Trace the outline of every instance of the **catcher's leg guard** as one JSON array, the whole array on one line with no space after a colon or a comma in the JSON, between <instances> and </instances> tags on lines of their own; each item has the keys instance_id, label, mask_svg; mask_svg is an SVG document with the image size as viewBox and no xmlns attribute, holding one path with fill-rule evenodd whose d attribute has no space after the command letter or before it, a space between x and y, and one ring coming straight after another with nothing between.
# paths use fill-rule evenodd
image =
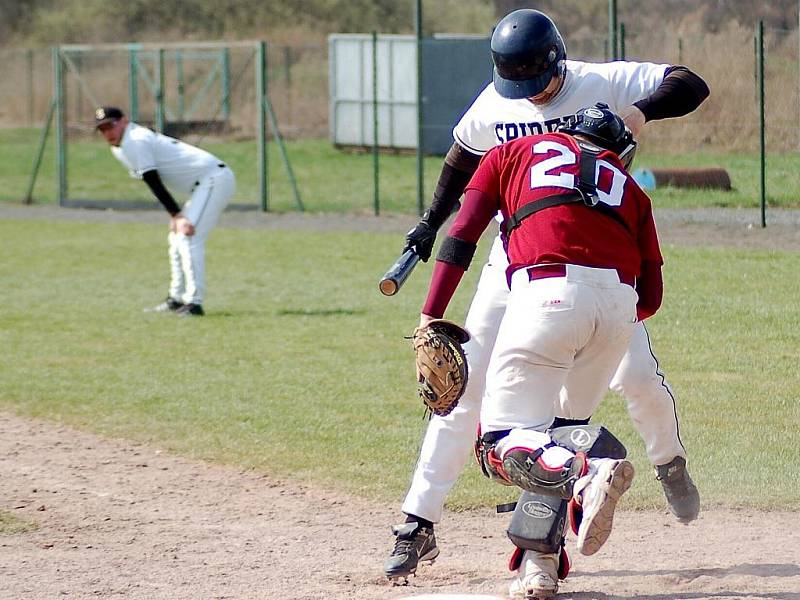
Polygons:
<instances>
[{"instance_id":1,"label":"catcher's leg guard","mask_svg":"<svg viewBox=\"0 0 800 600\"><path fill-rule=\"evenodd\" d=\"M609 431L605 427L581 424L555 427L550 429L548 433L553 443L574 452L584 452L589 458L607 458L622 459L626 458L627 451L623 444Z\"/></svg>"},{"instance_id":2,"label":"catcher's leg guard","mask_svg":"<svg viewBox=\"0 0 800 600\"><path fill-rule=\"evenodd\" d=\"M565 579L569 573L570 563L564 545L567 514L567 501L558 498L531 493L526 491L521 496L516 505L507 533L515 548L509 563L509 570L517 572L517 577L513 580L509 591L512 597L537 598L550 598L557 592L559 580Z\"/></svg>"},{"instance_id":3,"label":"catcher's leg guard","mask_svg":"<svg viewBox=\"0 0 800 600\"><path fill-rule=\"evenodd\" d=\"M519 499L507 531L508 537L516 547L528 550L534 550L545 553L555 553L560 551L565 536L568 502L560 498L524 491Z\"/></svg>"},{"instance_id":4,"label":"catcher's leg guard","mask_svg":"<svg viewBox=\"0 0 800 600\"><path fill-rule=\"evenodd\" d=\"M558 467L550 467L540 458L544 451L540 449L534 451L524 448L513 448L503 454L502 466L508 479L514 484L527 491L565 499L571 499L574 484L588 470L588 459L584 453L579 452L562 466Z\"/></svg>"},{"instance_id":5,"label":"catcher's leg guard","mask_svg":"<svg viewBox=\"0 0 800 600\"><path fill-rule=\"evenodd\" d=\"M484 476L505 485L513 485L503 467L502 461L495 456L494 449L499 440L508 435L509 430L505 430L487 433L482 435L479 429L477 438L475 444L475 454L477 462Z\"/></svg>"}]
</instances>

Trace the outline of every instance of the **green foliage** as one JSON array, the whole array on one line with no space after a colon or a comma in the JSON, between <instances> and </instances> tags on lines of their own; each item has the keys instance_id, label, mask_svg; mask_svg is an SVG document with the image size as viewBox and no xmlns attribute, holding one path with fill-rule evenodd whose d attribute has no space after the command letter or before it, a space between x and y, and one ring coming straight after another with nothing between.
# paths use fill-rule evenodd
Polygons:
<instances>
[{"instance_id":1,"label":"green foliage","mask_svg":"<svg viewBox=\"0 0 800 600\"><path fill-rule=\"evenodd\" d=\"M231 0L222 3L209 0L133 0L111 3L100 0L0 0L0 32L22 41L43 43L135 41L160 38L165 32L177 38L214 39L224 37L230 39L281 35L287 29L318 39L331 32L356 32L411 33L413 29L415 2L390 0ZM773 0L768 3L724 2L714 0L619 0L617 17L632 31L663 29L666 22L673 28L688 20L702 31L719 31L734 22L751 28L758 19L764 19L769 27L796 28L796 3L792 0ZM426 32L488 33L498 18L514 9L533 7L528 0L423 0L424 28ZM534 7L552 16L563 34L568 36L589 30L602 35L607 28L608 4L603 0L539 0Z\"/></svg>"},{"instance_id":2,"label":"green foliage","mask_svg":"<svg viewBox=\"0 0 800 600\"><path fill-rule=\"evenodd\" d=\"M0 278L6 282L0 314L0 364L5 365L0 410L55 420L109 435L152 442L180 454L250 467L269 474L338 487L384 501L398 501L405 490L425 424L414 387L412 351L404 337L414 327L431 267L422 264L400 294L388 299L377 293L377 279L394 259L400 242L397 234L217 229L208 243L209 316L190 320L142 313L140 308L161 300L167 279L165 228L138 224L100 224L0 221L4 249ZM800 343L800 318L795 308L798 253L667 248L665 306L649 325L655 348L678 398L682 436L690 454L691 469L707 506L798 507L798 483L787 472L798 422L796 349ZM627 442L640 476L625 505L636 507L664 507L661 491L649 473L642 446L618 398L610 396L597 417ZM449 503L455 508L491 505L509 493L481 479L474 465L467 469ZM447 316L460 320L470 299L480 269L472 269Z\"/></svg>"}]
</instances>

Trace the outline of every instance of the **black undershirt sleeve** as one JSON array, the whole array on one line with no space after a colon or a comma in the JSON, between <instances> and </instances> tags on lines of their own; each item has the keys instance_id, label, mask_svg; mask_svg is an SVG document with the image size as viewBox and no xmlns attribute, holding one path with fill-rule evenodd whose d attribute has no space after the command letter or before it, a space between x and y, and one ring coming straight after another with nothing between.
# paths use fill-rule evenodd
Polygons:
<instances>
[{"instance_id":1,"label":"black undershirt sleeve","mask_svg":"<svg viewBox=\"0 0 800 600\"><path fill-rule=\"evenodd\" d=\"M174 216L180 212L180 208L170 193L164 185L159 175L157 170L153 169L144 173L142 177L144 181L159 201L170 214Z\"/></svg>"},{"instance_id":2,"label":"black undershirt sleeve","mask_svg":"<svg viewBox=\"0 0 800 600\"><path fill-rule=\"evenodd\" d=\"M644 114L646 121L650 121L683 116L695 110L709 95L710 91L704 80L684 66L670 66L667 70L663 81L651 95L634 103Z\"/></svg>"},{"instance_id":3,"label":"black undershirt sleeve","mask_svg":"<svg viewBox=\"0 0 800 600\"><path fill-rule=\"evenodd\" d=\"M481 156L471 153L455 142L446 156L435 190L432 203L423 218L434 230L438 230L451 214L458 209L458 202L471 178L478 166Z\"/></svg>"}]
</instances>

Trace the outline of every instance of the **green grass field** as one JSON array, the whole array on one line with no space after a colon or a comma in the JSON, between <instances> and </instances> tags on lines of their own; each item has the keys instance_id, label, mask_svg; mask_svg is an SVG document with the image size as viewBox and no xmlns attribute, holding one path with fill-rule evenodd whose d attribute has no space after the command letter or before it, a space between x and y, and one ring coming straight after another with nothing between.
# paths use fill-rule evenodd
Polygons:
<instances>
[{"instance_id":1,"label":"green grass field","mask_svg":"<svg viewBox=\"0 0 800 600\"><path fill-rule=\"evenodd\" d=\"M0 363L3 372L0 410L63 422L107 435L150 442L175 453L252 468L277 477L338 488L381 501L399 503L406 488L425 424L413 379L413 357L406 336L415 324L431 267L423 264L398 297L384 298L377 292L377 279L397 254L397 235L218 229L208 244L208 317L188 320L142 313L142 308L163 298L167 277L165 227L145 224L94 224L0 220L5 257L0 262ZM800 485L792 473L800 417L797 363L800 329L796 287L799 253L667 248L665 308L649 324L655 347L679 399L683 436L706 507L741 506L800 508ZM663 507L664 501L619 398L610 395L597 416L625 440L641 477L625 501L629 508ZM452 508L486 506L509 498L509 492L484 480L471 464L449 500ZM479 271L472 269L448 315L461 321Z\"/></svg>"},{"instance_id":2,"label":"green grass field","mask_svg":"<svg viewBox=\"0 0 800 600\"><path fill-rule=\"evenodd\" d=\"M373 180L373 160L371 154L344 153L333 148L327 140L302 140L288 143L288 154L306 210L321 212L346 211L372 213L374 205ZM722 166L730 172L734 189L730 192L710 191L702 193L672 188L657 189L652 195L656 205L667 208L708 206L759 207L759 160L757 155L698 153L674 155L642 151L636 160L636 167L671 167ZM130 178L122 167L112 156L103 140L71 140L67 152L69 199L152 200L145 185ZM4 183L0 199L18 201L26 195L39 134L36 129L0 130L0 178ZM381 155L380 160L380 210L384 212L416 213L415 156ZM258 203L258 182L256 167L256 144L252 141L219 143L208 140L200 144L231 165L237 176L237 203ZM800 208L800 155L792 153L768 156L767 199L770 206L782 208ZM269 210L284 211L297 209L276 143L271 143L269 156ZM55 197L55 163L52 139L48 145L34 192L36 202L53 202ZM426 203L432 192L442 165L442 157L426 157L425 164Z\"/></svg>"}]
</instances>

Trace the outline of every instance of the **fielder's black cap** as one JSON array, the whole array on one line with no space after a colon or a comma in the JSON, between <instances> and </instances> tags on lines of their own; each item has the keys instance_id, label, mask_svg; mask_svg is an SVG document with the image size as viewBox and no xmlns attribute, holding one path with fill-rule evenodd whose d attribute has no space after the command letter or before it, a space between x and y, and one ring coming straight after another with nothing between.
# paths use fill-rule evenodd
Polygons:
<instances>
[{"instance_id":1,"label":"fielder's black cap","mask_svg":"<svg viewBox=\"0 0 800 600\"><path fill-rule=\"evenodd\" d=\"M104 124L114 122L122 118L125 114L119 108L111 106L104 106L96 109L95 114L95 128L99 127Z\"/></svg>"}]
</instances>

